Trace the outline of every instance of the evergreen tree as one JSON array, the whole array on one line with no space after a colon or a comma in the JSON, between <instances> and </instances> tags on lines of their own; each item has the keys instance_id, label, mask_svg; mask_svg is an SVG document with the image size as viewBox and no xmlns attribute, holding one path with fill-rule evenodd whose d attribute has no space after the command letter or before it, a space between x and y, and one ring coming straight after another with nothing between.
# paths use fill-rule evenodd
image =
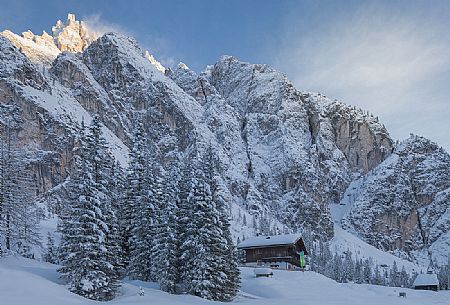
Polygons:
<instances>
[{"instance_id":1,"label":"evergreen tree","mask_svg":"<svg viewBox=\"0 0 450 305\"><path fill-rule=\"evenodd\" d=\"M408 273L406 271L404 266L402 266L402 269L399 275L399 285L402 287L409 287L409 281L410 281Z\"/></svg>"},{"instance_id":2,"label":"evergreen tree","mask_svg":"<svg viewBox=\"0 0 450 305\"><path fill-rule=\"evenodd\" d=\"M166 175L164 184L165 188L165 200L166 204L161 212L159 229L155 238L156 243L153 250L155 259L154 261L159 270L158 281L162 290L173 294L177 292L177 285L180 280L180 265L178 254L178 247L179 243L178 238L177 213L178 195L179 191L178 187L179 179L179 173L176 166L172 166L168 176Z\"/></svg>"},{"instance_id":3,"label":"evergreen tree","mask_svg":"<svg viewBox=\"0 0 450 305\"><path fill-rule=\"evenodd\" d=\"M57 255L58 250L53 237L51 233L49 232L48 231L47 237L46 254L45 252L44 259L45 261L50 263L54 264L58 263L58 253Z\"/></svg>"},{"instance_id":4,"label":"evergreen tree","mask_svg":"<svg viewBox=\"0 0 450 305\"><path fill-rule=\"evenodd\" d=\"M263 235L272 235L270 231L270 223L265 214L264 214L259 218L259 222L258 229L259 233Z\"/></svg>"},{"instance_id":5,"label":"evergreen tree","mask_svg":"<svg viewBox=\"0 0 450 305\"><path fill-rule=\"evenodd\" d=\"M185 159L180 177L176 217L178 221L177 226L177 232L179 244L179 251L178 255L179 259L179 271L181 276L180 281L180 288L185 291L187 290L187 283L191 280L188 278L191 266L189 266L188 262L191 257L196 256L193 248L193 244L190 240L195 233L195 228L192 229L193 212L192 207L192 200L189 195L192 187L193 176L191 163Z\"/></svg>"},{"instance_id":6,"label":"evergreen tree","mask_svg":"<svg viewBox=\"0 0 450 305\"><path fill-rule=\"evenodd\" d=\"M223 260L221 253L222 237L219 220L219 214L211 196L209 185L205 182L206 178L202 170L198 169L194 173L192 188L188 200L191 204L193 212L193 217L191 224L188 228L189 235L189 239L185 242L196 255L186 257L188 264L191 268L188 273L188 293L204 298L218 301L221 297L220 289L226 283L226 275L218 271L221 267Z\"/></svg>"},{"instance_id":7,"label":"evergreen tree","mask_svg":"<svg viewBox=\"0 0 450 305\"><path fill-rule=\"evenodd\" d=\"M147 196L153 207L152 226L150 229L149 235L151 239L151 254L149 258L150 268L150 277L151 281L158 281L161 276L161 257L159 253L162 243L167 242L166 236L167 236L165 232L167 229L166 225L168 220L165 214L165 210L169 196L165 187L165 177L163 176L164 170L156 161L156 152L147 148L145 158L146 165L145 170L145 176L147 180L148 190Z\"/></svg>"},{"instance_id":8,"label":"evergreen tree","mask_svg":"<svg viewBox=\"0 0 450 305\"><path fill-rule=\"evenodd\" d=\"M131 239L136 226L135 220L138 216L137 213L143 213L140 209L140 202L145 198L144 171L145 167L144 152L144 145L145 141L143 132L144 132L142 124L138 123L133 135L133 141L129 156L129 162L127 170L125 196L123 204L119 212L120 214L120 225L123 235L122 239L123 243L122 246L126 261L126 265L128 266L131 254Z\"/></svg>"},{"instance_id":9,"label":"evergreen tree","mask_svg":"<svg viewBox=\"0 0 450 305\"><path fill-rule=\"evenodd\" d=\"M219 225L222 235L222 242L218 246L218 251L222 261L217 272L225 274L224 282L217 283L220 290L220 294L217 299L221 301L231 301L236 295L239 289L240 279L240 272L238 266L238 255L237 250L233 242L230 230L229 213L227 209L227 203L224 196L224 192L225 186L220 184L220 181L216 171L218 165L218 161L213 154L212 147L209 146L203 159L203 170L205 174L206 183L209 188L211 193L212 205L216 207L219 219Z\"/></svg>"},{"instance_id":10,"label":"evergreen tree","mask_svg":"<svg viewBox=\"0 0 450 305\"><path fill-rule=\"evenodd\" d=\"M338 251L335 251L335 253L333 257L333 261L332 268L331 278L337 281L338 282L343 282L343 265L342 260L339 254L338 255Z\"/></svg>"},{"instance_id":11,"label":"evergreen tree","mask_svg":"<svg viewBox=\"0 0 450 305\"><path fill-rule=\"evenodd\" d=\"M88 298L96 300L111 300L115 295L118 287L117 274L108 252L111 250L109 240L111 223L109 223L110 203L108 196L106 176L107 169L106 165L108 157L106 153L106 147L101 136L101 129L98 119L94 119L90 131L86 132L84 126L74 160L75 168L69 182L68 188L69 194L68 203L61 216L61 242L59 252L62 267L58 270L69 283L69 289L73 292Z\"/></svg>"},{"instance_id":12,"label":"evergreen tree","mask_svg":"<svg viewBox=\"0 0 450 305\"><path fill-rule=\"evenodd\" d=\"M357 258L356 257L355 267L355 271L354 276L356 283L360 284L364 283L363 270L363 265L361 260Z\"/></svg>"},{"instance_id":13,"label":"evergreen tree","mask_svg":"<svg viewBox=\"0 0 450 305\"><path fill-rule=\"evenodd\" d=\"M123 247L124 243L122 231L122 223L120 218L121 214L120 215L121 208L124 204L124 174L122 168L118 162L112 162L111 167L111 171L108 177L108 192L110 199L110 209L107 215L109 227L109 232L107 240L109 250L108 253L111 264L115 267L116 275L118 279L123 277L125 273L126 263L125 252L124 254Z\"/></svg>"},{"instance_id":14,"label":"evergreen tree","mask_svg":"<svg viewBox=\"0 0 450 305\"><path fill-rule=\"evenodd\" d=\"M376 265L374 273L374 277L373 284L378 285L384 285L384 280L382 275L379 269L379 267L380 266Z\"/></svg>"},{"instance_id":15,"label":"evergreen tree","mask_svg":"<svg viewBox=\"0 0 450 305\"><path fill-rule=\"evenodd\" d=\"M180 198L178 211L179 233L182 242L180 246L181 252L181 272L186 291L191 294L213 300L229 301L235 296L239 283L239 272L237 268L237 254L231 239L229 228L228 212L221 192L216 180L214 170L216 163L209 148L209 150L203 158L194 163L187 161L184 168L180 185ZM195 170L191 169L191 165L195 165Z\"/></svg>"},{"instance_id":16,"label":"evergreen tree","mask_svg":"<svg viewBox=\"0 0 450 305\"><path fill-rule=\"evenodd\" d=\"M30 258L34 257L32 250L32 246L40 246L40 238L38 232L38 227L39 219L35 202L36 193L35 180L31 172L27 163L27 156L15 146L17 142L14 135L20 127L20 124L13 124L8 121L3 128L0 139L0 247L0 256L2 253L3 243L7 251L14 251L19 254Z\"/></svg>"},{"instance_id":17,"label":"evergreen tree","mask_svg":"<svg viewBox=\"0 0 450 305\"><path fill-rule=\"evenodd\" d=\"M102 126L98 116L95 116L90 127L86 142L88 149L87 157L92 166L93 172L95 194L100 208L100 213L99 218L107 225L103 229L105 234L104 239L104 246L106 250L106 260L108 267L105 271L109 278L109 282L110 296L106 296L107 299L112 299L120 286L119 279L121 276L121 250L119 245L118 228L118 221L112 200L115 199L113 187L113 183L111 179L115 162L108 152L106 141L102 136Z\"/></svg>"},{"instance_id":18,"label":"evergreen tree","mask_svg":"<svg viewBox=\"0 0 450 305\"><path fill-rule=\"evenodd\" d=\"M443 290L449 290L450 288L450 258L449 261L446 265L441 266L438 270L437 274L440 285L440 289Z\"/></svg>"},{"instance_id":19,"label":"evergreen tree","mask_svg":"<svg viewBox=\"0 0 450 305\"><path fill-rule=\"evenodd\" d=\"M352 253L347 249L346 253L345 251L345 256L343 264L343 282L352 282L354 279L354 263L352 257Z\"/></svg>"},{"instance_id":20,"label":"evergreen tree","mask_svg":"<svg viewBox=\"0 0 450 305\"><path fill-rule=\"evenodd\" d=\"M372 264L371 259L365 259L363 265L363 282L369 284L373 283L372 282Z\"/></svg>"},{"instance_id":21,"label":"evergreen tree","mask_svg":"<svg viewBox=\"0 0 450 305\"><path fill-rule=\"evenodd\" d=\"M397 287L401 286L399 283L399 275L398 268L395 260L389 274L389 280L390 278L389 286L392 286Z\"/></svg>"},{"instance_id":22,"label":"evergreen tree","mask_svg":"<svg viewBox=\"0 0 450 305\"><path fill-rule=\"evenodd\" d=\"M157 223L155 222L157 218L157 211L159 204L157 198L159 196L151 164L144 135L143 124L139 122L134 137L134 141L132 149L130 153L130 161L128 175L128 189L127 196L125 200L126 209L130 210L124 214L129 218L128 226L129 260L128 273L131 278L146 281L156 280L154 272L154 264L152 261L152 250L154 246L154 238L156 233Z\"/></svg>"}]
</instances>

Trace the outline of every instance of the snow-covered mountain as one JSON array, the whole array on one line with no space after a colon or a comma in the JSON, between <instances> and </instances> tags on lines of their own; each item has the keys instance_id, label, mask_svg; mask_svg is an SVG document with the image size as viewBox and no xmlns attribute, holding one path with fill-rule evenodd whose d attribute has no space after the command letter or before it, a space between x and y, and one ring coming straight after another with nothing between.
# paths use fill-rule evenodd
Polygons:
<instances>
[{"instance_id":1,"label":"snow-covered mountain","mask_svg":"<svg viewBox=\"0 0 450 305\"><path fill-rule=\"evenodd\" d=\"M225 56L198 75L183 63L172 69L163 67L149 52L142 50L134 39L115 33L100 34L90 31L88 26L69 15L66 22L57 21L50 35L44 32L41 36L26 32L19 36L9 31L0 32L0 123L16 122L17 145L27 153L36 178L40 194L46 194L50 201L60 196L58 187L69 175L75 136L81 121L89 123L93 115L100 116L111 152L125 167L135 118L143 118L147 136L155 146L162 168L179 154L187 156L193 147L201 151L211 146L219 161L221 178L232 213L232 227L235 237L278 230L297 230L306 228L329 239L335 234L329 205L341 203L347 208L341 225L377 248L399 254L413 261L429 250L442 256L449 251L450 218L449 181L450 156L435 144L415 136L396 146L382 123L369 113L318 94L300 91L282 74L265 65L242 62L231 56Z\"/></svg>"},{"instance_id":2,"label":"snow-covered mountain","mask_svg":"<svg viewBox=\"0 0 450 305\"><path fill-rule=\"evenodd\" d=\"M382 163L366 175L354 182L355 188L349 188L344 196L343 202L352 206L342 220L343 226L358 234L371 244L386 251L392 251L412 260L427 261L429 251L438 263L447 263L450 246L450 156L442 148L422 137L411 135L408 139L398 144L393 153Z\"/></svg>"}]
</instances>

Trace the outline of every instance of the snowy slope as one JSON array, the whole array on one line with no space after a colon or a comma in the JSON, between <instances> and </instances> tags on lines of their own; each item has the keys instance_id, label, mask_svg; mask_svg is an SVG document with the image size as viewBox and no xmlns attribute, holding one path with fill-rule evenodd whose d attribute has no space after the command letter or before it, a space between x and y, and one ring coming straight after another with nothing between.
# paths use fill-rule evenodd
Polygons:
<instances>
[{"instance_id":1,"label":"snowy slope","mask_svg":"<svg viewBox=\"0 0 450 305\"><path fill-rule=\"evenodd\" d=\"M426 272L426 266L422 266L400 258L376 248L360 239L356 236L346 231L338 226L335 226L335 235L330 243L330 251L335 252L342 253L349 250L359 259L367 259L372 258L375 265L386 265L392 267L395 261L400 271L404 265L406 271L411 275L414 271L419 272Z\"/></svg>"},{"instance_id":2,"label":"snowy slope","mask_svg":"<svg viewBox=\"0 0 450 305\"><path fill-rule=\"evenodd\" d=\"M401 304L419 305L426 304L432 305L447 304L450 297L450 291L431 292L369 285L347 284L339 284L321 275L311 272L304 272L274 271L274 278L254 278L253 268L242 268L242 287L239 296L231 303L254 305L297 304L307 305L311 304L348 305L371 305L388 304L392 305ZM69 292L58 276L55 265L48 264L22 258L7 257L0 259L0 304L11 305L49 305L76 304L83 305L104 303L88 300ZM122 294L108 304L136 305L143 304L181 305L202 304L222 304L187 295L171 295L159 290L156 284L133 281L127 281L122 288ZM400 290L407 293L407 299L397 297ZM144 288L145 296L138 296L139 286Z\"/></svg>"},{"instance_id":3,"label":"snowy slope","mask_svg":"<svg viewBox=\"0 0 450 305\"><path fill-rule=\"evenodd\" d=\"M23 88L23 95L28 101L32 101L46 110L59 121L64 123L73 128L77 125L73 125L74 121L79 126L83 122L88 127L91 123L93 118L90 113L85 110L64 88L54 85L52 93L50 93L43 91L37 90L31 87L27 87ZM103 135L108 145L109 150L116 160L120 162L121 165L125 167L128 162L128 157L129 149L116 135L103 125L102 129Z\"/></svg>"},{"instance_id":4,"label":"snowy slope","mask_svg":"<svg viewBox=\"0 0 450 305\"><path fill-rule=\"evenodd\" d=\"M352 208L352 199L354 195L350 192L355 192L361 185L361 180L355 180L350 185L343 197L343 199L340 204L332 204L330 208L332 217L334 222L334 236L330 243L330 249L332 252L343 253L348 250L359 259L367 259L371 258L375 265L385 265L391 268L395 262L400 270L404 267L406 271L410 274L414 272L425 272L427 265L420 264L417 262L412 262L398 257L390 253L381 250L369 244L360 238L355 234L343 229L341 226L341 222L343 218Z\"/></svg>"}]
</instances>

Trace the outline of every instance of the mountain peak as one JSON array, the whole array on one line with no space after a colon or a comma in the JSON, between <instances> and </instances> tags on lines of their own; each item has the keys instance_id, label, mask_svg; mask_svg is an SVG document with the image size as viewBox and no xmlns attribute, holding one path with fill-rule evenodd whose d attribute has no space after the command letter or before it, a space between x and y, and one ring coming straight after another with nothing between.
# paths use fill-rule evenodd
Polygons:
<instances>
[{"instance_id":1,"label":"mountain peak","mask_svg":"<svg viewBox=\"0 0 450 305\"><path fill-rule=\"evenodd\" d=\"M81 52L85 49L96 39L101 35L89 30L83 21L77 21L74 14L68 14L66 22L58 20L52 28L52 34L50 35L45 31L40 35L36 35L30 30L23 32L20 36L8 30L4 30L0 34L8 39L28 57L32 62L46 65L50 65L57 56L63 51L76 52Z\"/></svg>"},{"instance_id":2,"label":"mountain peak","mask_svg":"<svg viewBox=\"0 0 450 305\"><path fill-rule=\"evenodd\" d=\"M69 13L65 22L58 20L52 28L51 35L44 31L41 35L37 35L29 30L24 32L20 36L8 30L4 30L0 35L5 37L26 56L34 63L50 66L57 56L62 52L80 53L87 49L93 42L102 36L111 41L118 46L131 44L140 49L135 39L118 33L112 32L104 34L94 31L83 21L76 20L75 14ZM166 68L159 62L147 51L141 53L157 70L164 74Z\"/></svg>"},{"instance_id":3,"label":"mountain peak","mask_svg":"<svg viewBox=\"0 0 450 305\"><path fill-rule=\"evenodd\" d=\"M52 27L52 34L54 42L60 51L81 52L88 46L96 39L100 36L99 34L89 30L84 22L76 20L76 18L74 14L69 13L66 22L64 23L60 20L57 21L56 25Z\"/></svg>"}]
</instances>

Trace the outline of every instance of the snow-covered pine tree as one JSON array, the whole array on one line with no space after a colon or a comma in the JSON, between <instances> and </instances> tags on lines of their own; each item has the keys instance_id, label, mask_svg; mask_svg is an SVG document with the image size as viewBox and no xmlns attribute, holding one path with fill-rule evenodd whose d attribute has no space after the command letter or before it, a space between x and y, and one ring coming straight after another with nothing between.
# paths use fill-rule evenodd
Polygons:
<instances>
[{"instance_id":1,"label":"snow-covered pine tree","mask_svg":"<svg viewBox=\"0 0 450 305\"><path fill-rule=\"evenodd\" d=\"M402 266L402 269L399 275L399 285L402 287L409 287L409 280L410 282L409 276L404 266Z\"/></svg>"},{"instance_id":2,"label":"snow-covered pine tree","mask_svg":"<svg viewBox=\"0 0 450 305\"><path fill-rule=\"evenodd\" d=\"M193 217L192 202L189 195L192 187L193 176L191 160L185 159L183 163L179 184L179 188L176 217L177 219L177 234L179 245L179 271L181 276L180 279L180 290L185 291L187 290L187 285L190 281L189 276L190 267L188 262L195 254L191 237L196 232L191 229Z\"/></svg>"},{"instance_id":3,"label":"snow-covered pine tree","mask_svg":"<svg viewBox=\"0 0 450 305\"><path fill-rule=\"evenodd\" d=\"M91 299L100 299L103 291L102 287L106 287L107 279L106 274L98 268L98 262L102 260L101 249L101 242L105 235L102 229L107 224L99 223L97 216L99 210L94 199L94 195L95 191L93 187L92 170L87 160L84 134L74 157L75 168L70 178L68 185L68 201L62 212L60 229L61 231L61 241L59 251L60 260L62 267L58 270L69 283L69 289L73 292Z\"/></svg>"},{"instance_id":4,"label":"snow-covered pine tree","mask_svg":"<svg viewBox=\"0 0 450 305\"><path fill-rule=\"evenodd\" d=\"M343 282L352 282L354 279L354 262L352 258L352 254L350 250L348 248L346 252L345 250L345 257L343 263Z\"/></svg>"},{"instance_id":5,"label":"snow-covered pine tree","mask_svg":"<svg viewBox=\"0 0 450 305\"><path fill-rule=\"evenodd\" d=\"M51 233L49 232L48 231L47 238L46 251L44 256L44 260L47 262L54 264L56 264L58 261L58 253L57 255L58 250L53 237Z\"/></svg>"},{"instance_id":6,"label":"snow-covered pine tree","mask_svg":"<svg viewBox=\"0 0 450 305\"><path fill-rule=\"evenodd\" d=\"M272 232L270 232L270 222L267 217L267 213L263 213L260 217L259 219L258 230L261 235L272 235Z\"/></svg>"},{"instance_id":7,"label":"snow-covered pine tree","mask_svg":"<svg viewBox=\"0 0 450 305\"><path fill-rule=\"evenodd\" d=\"M372 276L372 261L369 257L369 259L365 259L363 265L363 279L364 283L371 284Z\"/></svg>"},{"instance_id":8,"label":"snow-covered pine tree","mask_svg":"<svg viewBox=\"0 0 450 305\"><path fill-rule=\"evenodd\" d=\"M221 253L222 235L219 219L219 214L211 196L209 185L207 184L204 172L198 166L194 173L191 191L188 197L188 201L193 211L193 217L187 230L189 235L185 242L185 244L190 246L192 251L191 256L186 257L187 264L190 268L187 275L188 283L188 293L211 300L219 300L221 296L220 290L221 286L225 284L226 275L218 271L223 260Z\"/></svg>"},{"instance_id":9,"label":"snow-covered pine tree","mask_svg":"<svg viewBox=\"0 0 450 305\"><path fill-rule=\"evenodd\" d=\"M26 161L26 155L21 152L15 145L16 141L14 137L17 130L20 129L20 122L13 125L8 121L3 128L0 140L1 157L0 168L1 181L0 179L0 247L4 244L7 251L14 251L24 256L32 258L34 255L32 252L32 246L40 246L40 238L38 232L38 227L39 219L35 202L36 193L35 182L28 165Z\"/></svg>"},{"instance_id":10,"label":"snow-covered pine tree","mask_svg":"<svg viewBox=\"0 0 450 305\"><path fill-rule=\"evenodd\" d=\"M450 256L446 265L441 266L438 273L438 277L440 284L442 290L449 290L450 288Z\"/></svg>"},{"instance_id":11,"label":"snow-covered pine tree","mask_svg":"<svg viewBox=\"0 0 450 305\"><path fill-rule=\"evenodd\" d=\"M154 280L152 270L152 262L151 262L153 242L155 231L154 221L156 216L155 211L155 204L153 187L152 182L154 178L151 170L148 169L149 164L146 152L147 147L142 123L138 121L133 141L133 146L130 152L130 160L127 179L128 187L124 208L127 209L124 214L129 220L127 226L127 231L129 247L129 257L128 274L131 278L146 281Z\"/></svg>"},{"instance_id":12,"label":"snow-covered pine tree","mask_svg":"<svg viewBox=\"0 0 450 305\"><path fill-rule=\"evenodd\" d=\"M333 258L332 271L332 276L331 278L338 282L343 282L343 262L340 255L338 251L335 251Z\"/></svg>"},{"instance_id":13,"label":"snow-covered pine tree","mask_svg":"<svg viewBox=\"0 0 450 305\"><path fill-rule=\"evenodd\" d=\"M166 224L167 220L164 214L164 210L168 200L167 191L164 186L165 180L165 170L156 162L157 154L156 149L152 149L153 145L148 142L145 157L146 164L145 169L145 176L147 180L148 190L147 194L149 201L153 207L152 225L151 230L149 235L151 239L151 254L149 258L150 270L150 281L158 281L161 276L161 266L160 264L161 260L158 251L161 247L162 243L166 243L165 236Z\"/></svg>"},{"instance_id":14,"label":"snow-covered pine tree","mask_svg":"<svg viewBox=\"0 0 450 305\"><path fill-rule=\"evenodd\" d=\"M237 250L233 242L230 230L230 226L228 205L224 195L225 186L221 184L217 174L218 161L215 157L211 146L209 146L206 151L203 161L203 172L205 173L206 183L210 189L212 202L216 207L218 213L220 230L222 234L222 243L218 245L218 252L220 252L221 260L222 261L217 272L222 273L226 276L223 283L218 283L220 292L217 300L224 301L231 301L238 293L240 282L240 272L238 266L238 255Z\"/></svg>"},{"instance_id":15,"label":"snow-covered pine tree","mask_svg":"<svg viewBox=\"0 0 450 305\"><path fill-rule=\"evenodd\" d=\"M221 226L221 230L225 241L224 256L224 265L223 271L226 276L226 281L224 286L222 290L221 301L231 301L237 294L239 290L240 284L240 277L239 262L238 251L233 243L228 216L224 202L220 204L221 198L219 197L219 202L218 206L219 214L219 218Z\"/></svg>"},{"instance_id":16,"label":"snow-covered pine tree","mask_svg":"<svg viewBox=\"0 0 450 305\"><path fill-rule=\"evenodd\" d=\"M61 229L61 242L59 252L60 260L62 267L58 270L68 281L71 291L90 299L99 300L109 300L114 298L118 285L116 273L108 255L109 248L108 241L109 230L108 217L110 204L106 187L107 161L106 147L101 136L101 128L98 119L94 120L88 133L83 126L82 134L74 159L75 170L70 178L68 187L69 195L67 206L63 210Z\"/></svg>"},{"instance_id":17,"label":"snow-covered pine tree","mask_svg":"<svg viewBox=\"0 0 450 305\"><path fill-rule=\"evenodd\" d=\"M333 262L333 256L330 250L329 245L328 243L322 240L320 240L319 245L319 249L320 249L318 265L319 265L319 273L323 274L328 277L332 278Z\"/></svg>"},{"instance_id":18,"label":"snow-covered pine tree","mask_svg":"<svg viewBox=\"0 0 450 305\"><path fill-rule=\"evenodd\" d=\"M164 178L164 198L165 204L159 216L159 225L156 233L153 251L153 263L159 270L159 276L157 277L161 290L168 292L173 294L177 292L177 285L180 280L180 267L178 245L179 245L177 219L177 210L179 187L179 182L180 176L177 164L173 164L167 173Z\"/></svg>"},{"instance_id":19,"label":"snow-covered pine tree","mask_svg":"<svg viewBox=\"0 0 450 305\"><path fill-rule=\"evenodd\" d=\"M124 244L121 224L120 213L121 208L124 203L124 182L125 178L122 168L118 162L113 162L111 165L111 172L108 181L108 188L111 204L111 214L108 215L109 223L109 232L108 239L110 260L114 267L118 278L122 278L125 274L126 263L125 254L122 245Z\"/></svg>"},{"instance_id":20,"label":"snow-covered pine tree","mask_svg":"<svg viewBox=\"0 0 450 305\"><path fill-rule=\"evenodd\" d=\"M88 149L88 159L92 164L96 195L100 203L101 217L104 222L107 226L105 230L104 246L106 247L106 259L108 263L108 269L104 271L107 273L110 279L109 285L111 295L106 297L109 299L114 297L120 286L119 278L123 275L122 265L123 265L121 252L117 214L115 209L120 203L116 202L117 198L115 190L115 182L112 181L113 177L113 170L120 170L120 168L114 169L115 165L115 161L108 152L106 141L102 135L102 125L98 116L94 116L87 139Z\"/></svg>"},{"instance_id":21,"label":"snow-covered pine tree","mask_svg":"<svg viewBox=\"0 0 450 305\"><path fill-rule=\"evenodd\" d=\"M393 264L393 265L390 271L389 277L390 281L389 286L398 287L400 286L399 281L399 275L398 268L395 260Z\"/></svg>"},{"instance_id":22,"label":"snow-covered pine tree","mask_svg":"<svg viewBox=\"0 0 450 305\"><path fill-rule=\"evenodd\" d=\"M365 281L363 281L363 275L362 277L363 271L363 264L361 259L357 259L359 258L357 256L355 259L355 267L354 278L356 283L361 284Z\"/></svg>"},{"instance_id":23,"label":"snow-covered pine tree","mask_svg":"<svg viewBox=\"0 0 450 305\"><path fill-rule=\"evenodd\" d=\"M12 149L12 133L9 121L3 127L1 131L0 144L0 256L3 256L3 246L7 252L11 249L11 212L13 205L12 203L13 199L12 192L13 184L11 179L13 174Z\"/></svg>"},{"instance_id":24,"label":"snow-covered pine tree","mask_svg":"<svg viewBox=\"0 0 450 305\"><path fill-rule=\"evenodd\" d=\"M125 257L125 262L128 269L129 266L131 253L131 249L130 245L134 223L134 213L138 212L138 208L137 204L143 196L144 190L144 168L145 164L143 151L144 147L144 143L143 128L141 124L138 124L135 129L132 140L132 145L129 154L129 162L126 174L126 179L125 183L126 187L124 190L124 201L119 212L120 225L122 234L122 239L123 243L122 246Z\"/></svg>"},{"instance_id":25,"label":"snow-covered pine tree","mask_svg":"<svg viewBox=\"0 0 450 305\"><path fill-rule=\"evenodd\" d=\"M378 285L383 285L384 283L383 277L378 265L377 264L374 271L373 284Z\"/></svg>"},{"instance_id":26,"label":"snow-covered pine tree","mask_svg":"<svg viewBox=\"0 0 450 305\"><path fill-rule=\"evenodd\" d=\"M448 259L447 265L442 267L442 275L443 289L450 290L450 256Z\"/></svg>"},{"instance_id":27,"label":"snow-covered pine tree","mask_svg":"<svg viewBox=\"0 0 450 305\"><path fill-rule=\"evenodd\" d=\"M39 231L39 211L35 203L36 197L36 188L35 179L25 160L26 156L21 157L17 156L18 162L15 167L14 180L18 182L13 189L13 204L14 208L12 220L13 234L14 248L16 252L25 257L30 258L34 258L33 248L36 246L40 247L41 245Z\"/></svg>"}]
</instances>

